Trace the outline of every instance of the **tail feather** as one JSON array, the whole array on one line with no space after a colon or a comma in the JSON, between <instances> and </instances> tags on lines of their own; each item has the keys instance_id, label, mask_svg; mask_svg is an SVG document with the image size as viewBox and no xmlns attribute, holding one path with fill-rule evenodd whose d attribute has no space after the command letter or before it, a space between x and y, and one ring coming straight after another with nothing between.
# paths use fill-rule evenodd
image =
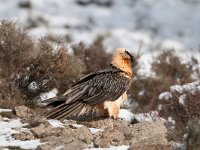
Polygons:
<instances>
[{"instance_id":1,"label":"tail feather","mask_svg":"<svg viewBox=\"0 0 200 150\"><path fill-rule=\"evenodd\" d=\"M69 117L68 113L69 114L71 111L72 113L73 108L76 108L76 103L70 104L66 104L64 103L55 108L51 110L47 116L47 118L58 119L60 115L64 114L63 113L67 116L65 117Z\"/></svg>"},{"instance_id":2,"label":"tail feather","mask_svg":"<svg viewBox=\"0 0 200 150\"><path fill-rule=\"evenodd\" d=\"M75 103L68 104L64 103L53 109L47 114L47 118L62 120L67 119L73 117L77 118L81 117L81 116L86 114L86 110L87 111L89 110L91 113L92 111L93 110L91 106L86 106L88 105L81 102L73 102ZM87 109L88 108L90 109Z\"/></svg>"},{"instance_id":3,"label":"tail feather","mask_svg":"<svg viewBox=\"0 0 200 150\"><path fill-rule=\"evenodd\" d=\"M66 111L59 115L56 119L63 120L67 118L66 116L71 117L77 117L78 118L79 117L79 113L83 106L80 104L79 106L73 107L69 110L71 111Z\"/></svg>"}]
</instances>

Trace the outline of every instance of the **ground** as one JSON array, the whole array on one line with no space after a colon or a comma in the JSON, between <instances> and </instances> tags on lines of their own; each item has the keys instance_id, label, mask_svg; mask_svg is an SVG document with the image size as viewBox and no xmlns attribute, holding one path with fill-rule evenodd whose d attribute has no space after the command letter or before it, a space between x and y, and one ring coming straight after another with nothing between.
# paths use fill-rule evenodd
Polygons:
<instances>
[{"instance_id":1,"label":"ground","mask_svg":"<svg viewBox=\"0 0 200 150\"><path fill-rule=\"evenodd\" d=\"M172 147L166 138L167 129L163 120L148 121L138 122L136 123L135 121L119 119L115 120L110 118L103 118L98 120L88 121L81 121L65 120L61 122L57 120L48 120L43 116L39 115L36 111L25 106L16 107L14 111L9 110L1 109L0 124L0 130L4 131L0 133L0 146L3 148L35 149L45 150L52 149L88 149L107 148L115 150L120 149L146 149L146 147L153 149L172 149Z\"/></svg>"}]
</instances>

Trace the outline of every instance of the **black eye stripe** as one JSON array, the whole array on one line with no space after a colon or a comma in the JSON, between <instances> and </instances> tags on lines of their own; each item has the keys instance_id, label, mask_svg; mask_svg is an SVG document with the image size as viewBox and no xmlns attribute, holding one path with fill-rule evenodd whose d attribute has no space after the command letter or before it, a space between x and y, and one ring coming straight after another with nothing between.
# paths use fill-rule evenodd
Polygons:
<instances>
[{"instance_id":1,"label":"black eye stripe","mask_svg":"<svg viewBox=\"0 0 200 150\"><path fill-rule=\"evenodd\" d=\"M125 50L125 53L129 55L130 56L131 66L133 68L135 64L135 57L129 53L129 52Z\"/></svg>"},{"instance_id":2,"label":"black eye stripe","mask_svg":"<svg viewBox=\"0 0 200 150\"><path fill-rule=\"evenodd\" d=\"M126 53L131 57L133 57L129 52L125 50L125 54Z\"/></svg>"}]
</instances>

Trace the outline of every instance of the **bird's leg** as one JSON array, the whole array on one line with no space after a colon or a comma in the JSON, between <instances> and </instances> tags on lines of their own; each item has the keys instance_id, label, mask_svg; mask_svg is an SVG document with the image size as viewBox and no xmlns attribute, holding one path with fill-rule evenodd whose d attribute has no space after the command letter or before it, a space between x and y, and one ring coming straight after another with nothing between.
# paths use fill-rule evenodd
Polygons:
<instances>
[{"instance_id":1,"label":"bird's leg","mask_svg":"<svg viewBox=\"0 0 200 150\"><path fill-rule=\"evenodd\" d=\"M114 117L112 118L117 119L119 115L119 111L121 106L122 107L125 99L126 100L127 98L127 94L126 92L121 95L123 96L120 96L117 100L113 101L112 100L108 101L105 101L104 104L104 109L107 109L108 111L109 118L110 117Z\"/></svg>"},{"instance_id":2,"label":"bird's leg","mask_svg":"<svg viewBox=\"0 0 200 150\"><path fill-rule=\"evenodd\" d=\"M104 109L107 109L108 111L109 118L110 117L114 117L112 118L117 119L119 113L119 109L116 105L114 101L105 101L104 104Z\"/></svg>"},{"instance_id":3,"label":"bird's leg","mask_svg":"<svg viewBox=\"0 0 200 150\"><path fill-rule=\"evenodd\" d=\"M127 95L126 92L121 95L123 96L120 96L117 100L113 101L112 100L108 101L105 101L104 104L104 109L107 109L109 117L114 117L112 118L117 119L119 114L120 107L123 106L124 99L125 100L127 99Z\"/></svg>"}]
</instances>

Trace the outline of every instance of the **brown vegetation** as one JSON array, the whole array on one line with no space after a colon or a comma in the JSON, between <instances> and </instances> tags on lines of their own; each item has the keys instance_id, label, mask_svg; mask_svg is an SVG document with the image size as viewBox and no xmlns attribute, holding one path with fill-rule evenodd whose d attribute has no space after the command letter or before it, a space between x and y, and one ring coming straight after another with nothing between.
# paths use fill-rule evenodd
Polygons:
<instances>
[{"instance_id":1,"label":"brown vegetation","mask_svg":"<svg viewBox=\"0 0 200 150\"><path fill-rule=\"evenodd\" d=\"M103 46L103 37L98 37L94 42L93 44L88 47L85 46L84 43L80 43L77 45L75 45L72 47L74 52L74 55L78 57L84 62L86 66L86 70L85 74L87 74L96 71L100 69L105 68L110 64L111 58L111 54L107 53L104 47Z\"/></svg>"}]
</instances>

